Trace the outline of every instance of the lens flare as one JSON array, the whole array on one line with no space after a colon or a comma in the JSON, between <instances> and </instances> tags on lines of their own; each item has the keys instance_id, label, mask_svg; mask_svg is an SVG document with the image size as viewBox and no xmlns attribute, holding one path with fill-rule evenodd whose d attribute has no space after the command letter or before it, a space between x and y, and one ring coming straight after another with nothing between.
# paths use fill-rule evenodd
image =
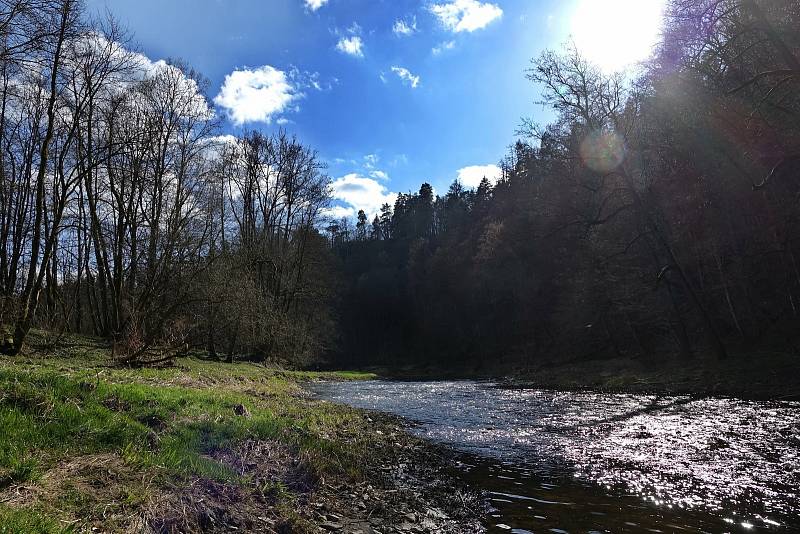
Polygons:
<instances>
[{"instance_id":1,"label":"lens flare","mask_svg":"<svg viewBox=\"0 0 800 534\"><path fill-rule=\"evenodd\" d=\"M595 171L605 173L613 171L624 161L625 155L625 148L624 143L620 136L613 132L596 132L586 136L581 143L580 148L580 155L583 162L586 166Z\"/></svg>"}]
</instances>

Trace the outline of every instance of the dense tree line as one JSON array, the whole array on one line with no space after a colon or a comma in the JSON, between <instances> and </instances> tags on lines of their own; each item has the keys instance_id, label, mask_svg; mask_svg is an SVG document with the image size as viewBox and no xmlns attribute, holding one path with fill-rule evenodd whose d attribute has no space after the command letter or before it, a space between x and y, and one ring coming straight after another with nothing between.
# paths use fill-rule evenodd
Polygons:
<instances>
[{"instance_id":1,"label":"dense tree line","mask_svg":"<svg viewBox=\"0 0 800 534\"><path fill-rule=\"evenodd\" d=\"M329 180L315 153L281 131L269 137L255 132L238 138L218 135L217 116L204 95L205 82L199 74L177 61L155 63L128 49L126 37L112 19L91 21L79 0L0 0L0 261L0 350L7 354L19 353L31 328L39 326L55 333L78 332L101 336L113 343L116 357L129 362L152 362L195 346L207 347L212 354L255 354L304 362L318 354L331 338L332 324L328 306L332 255L317 227L330 196Z\"/></svg>"},{"instance_id":2,"label":"dense tree line","mask_svg":"<svg viewBox=\"0 0 800 534\"><path fill-rule=\"evenodd\" d=\"M117 358L130 363L154 362L196 347L227 358L246 355L308 363L324 354L339 364L465 363L491 366L502 360L527 363L620 356L648 359L707 357L723 359L755 347L797 351L800 298L800 269L797 264L800 145L800 2L788 0L670 0L661 46L637 74L606 74L585 60L574 47L542 53L526 72L558 119L545 127L523 119L517 141L502 162L502 178L468 190L456 181L440 196L427 183L374 215L328 224L323 215L330 201L330 182L316 153L285 133L222 136L201 75L179 61L153 62L130 49L126 35L112 19L91 20L79 0L0 0L0 351L18 354L31 328L92 334L109 340Z\"/></svg>"},{"instance_id":3,"label":"dense tree line","mask_svg":"<svg viewBox=\"0 0 800 534\"><path fill-rule=\"evenodd\" d=\"M671 0L661 43L653 57L635 75L607 74L590 64L569 44L560 52L547 51L532 62L526 76L543 89L542 102L556 111L557 121L544 127L524 119L518 140L502 163L502 178L470 190L456 182L438 198L427 183L417 193L401 194L393 207L385 206L370 226L362 213L354 231L336 224L328 232L345 271L346 288L341 307L340 363L421 363L494 365L503 358L524 364L612 357L638 358L662 361L666 358L729 358L755 347L797 352L800 339L800 272L798 268L800 153L800 3L792 0Z\"/></svg>"}]
</instances>

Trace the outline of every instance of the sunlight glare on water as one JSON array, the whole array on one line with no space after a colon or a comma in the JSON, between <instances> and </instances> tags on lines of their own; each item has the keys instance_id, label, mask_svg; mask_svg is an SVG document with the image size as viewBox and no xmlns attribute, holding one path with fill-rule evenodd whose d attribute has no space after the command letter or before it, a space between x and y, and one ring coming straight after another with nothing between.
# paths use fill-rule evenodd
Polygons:
<instances>
[{"instance_id":1,"label":"sunlight glare on water","mask_svg":"<svg viewBox=\"0 0 800 534\"><path fill-rule=\"evenodd\" d=\"M677 513L702 512L746 530L753 528L800 527L797 509L800 483L800 402L759 402L720 398L693 399L689 397L564 392L504 388L482 382L375 382L323 384L317 390L325 398L359 407L397 414L419 423L413 430L420 435L477 456L501 460L500 467L492 467L492 486L499 505L525 500L513 491L515 486L530 485L532 476L540 489L542 480L570 473L578 481L591 483L594 488L617 489L639 496L638 502ZM584 499L598 502L599 496L591 492Z\"/></svg>"}]
</instances>

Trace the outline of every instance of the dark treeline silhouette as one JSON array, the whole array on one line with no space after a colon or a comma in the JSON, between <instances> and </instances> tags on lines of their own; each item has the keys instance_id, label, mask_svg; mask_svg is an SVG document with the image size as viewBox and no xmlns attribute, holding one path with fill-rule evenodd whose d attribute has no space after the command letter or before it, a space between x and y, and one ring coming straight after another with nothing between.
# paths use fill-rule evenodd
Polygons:
<instances>
[{"instance_id":1,"label":"dark treeline silhouette","mask_svg":"<svg viewBox=\"0 0 800 534\"><path fill-rule=\"evenodd\" d=\"M542 103L555 111L558 120L545 127L523 119L520 136L502 163L502 177L494 185L485 179L474 191L455 182L438 198L427 183L416 193L400 195L393 207L385 206L370 226L362 213L354 231L340 224L329 227L329 235L344 267L346 287L340 310L341 338L337 363L395 365L429 363L455 368L464 363L487 369L509 360L523 365L614 357L662 361L672 358L726 359L755 348L797 352L799 339L800 275L797 256L800 150L800 2L786 0L673 0L669 5L661 46L635 77L602 73L569 44L560 52L547 51L532 62L526 76L542 90Z\"/></svg>"},{"instance_id":2,"label":"dark treeline silhouette","mask_svg":"<svg viewBox=\"0 0 800 534\"><path fill-rule=\"evenodd\" d=\"M304 363L317 356L333 334L329 308L331 253L317 228L330 197L329 180L315 153L282 132L268 137L255 132L239 138L217 135L217 117L203 93L204 80L181 62L154 62L127 49L125 36L113 19L91 21L78 0L0 0L0 293L1 352L14 355L20 351L31 328L37 326L55 333L78 332L101 336L113 343L115 356L130 363L155 362L199 345L213 354L252 354Z\"/></svg>"}]
</instances>

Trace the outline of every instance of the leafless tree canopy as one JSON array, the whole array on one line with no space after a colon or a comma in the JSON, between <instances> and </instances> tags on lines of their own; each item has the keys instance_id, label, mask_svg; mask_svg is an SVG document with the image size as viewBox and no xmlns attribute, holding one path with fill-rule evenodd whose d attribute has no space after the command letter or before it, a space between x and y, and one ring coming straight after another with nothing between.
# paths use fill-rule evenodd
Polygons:
<instances>
[{"instance_id":1,"label":"leafless tree canopy","mask_svg":"<svg viewBox=\"0 0 800 534\"><path fill-rule=\"evenodd\" d=\"M3 0L0 4L0 99L0 322L3 326L2 352L19 353L31 327L89 333L109 338L120 358L129 362L152 361L198 344L221 345L230 353L306 359L327 342L327 289L313 273L329 257L315 228L329 199L329 181L315 153L284 133L268 137L255 133L240 139L217 136L216 116L203 93L205 82L196 72L179 62L153 62L129 49L127 38L113 19L90 24L78 0ZM324 305L311 306L313 298Z\"/></svg>"}]
</instances>

